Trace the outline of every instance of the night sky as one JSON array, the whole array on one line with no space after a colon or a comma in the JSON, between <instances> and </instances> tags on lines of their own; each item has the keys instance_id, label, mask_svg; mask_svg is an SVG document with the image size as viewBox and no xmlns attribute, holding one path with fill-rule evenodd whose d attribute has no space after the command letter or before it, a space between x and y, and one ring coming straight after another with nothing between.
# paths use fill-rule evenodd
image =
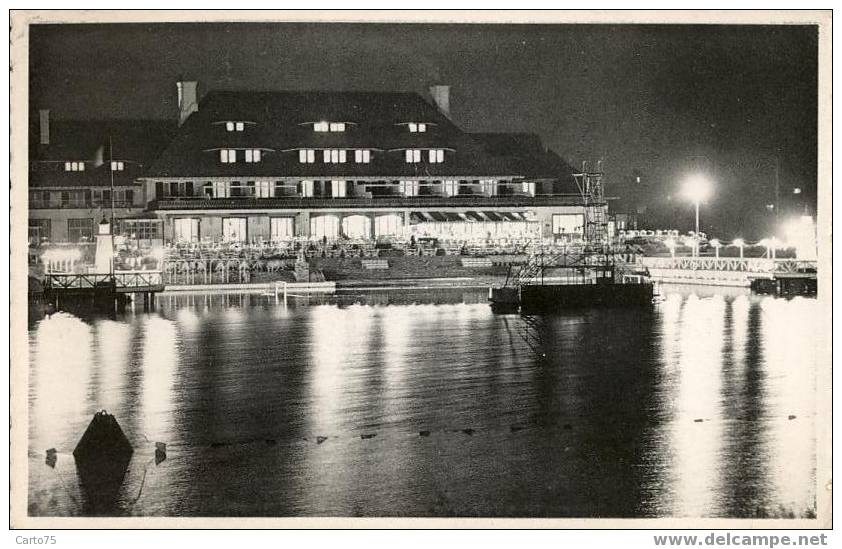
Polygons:
<instances>
[{"instance_id":1,"label":"night sky","mask_svg":"<svg viewBox=\"0 0 842 549\"><path fill-rule=\"evenodd\" d=\"M690 172L706 173L715 183L715 195L702 210L702 229L726 241L738 235L753 240L767 235L774 220L764 206L774 202L775 163L778 159L782 216L815 211L817 162L817 26L493 25L201 24L117 25L35 25L31 27L30 108L50 108L56 118L176 118L176 79L199 80L200 93L210 89L325 90L406 90L424 92L432 83L452 85L451 105L455 121L468 131L521 131L539 133L545 143L577 167L584 161L604 160L608 196L623 198L615 204L622 208L646 207L646 225L690 229L693 223L692 206L679 196L680 181Z\"/></svg>"}]
</instances>

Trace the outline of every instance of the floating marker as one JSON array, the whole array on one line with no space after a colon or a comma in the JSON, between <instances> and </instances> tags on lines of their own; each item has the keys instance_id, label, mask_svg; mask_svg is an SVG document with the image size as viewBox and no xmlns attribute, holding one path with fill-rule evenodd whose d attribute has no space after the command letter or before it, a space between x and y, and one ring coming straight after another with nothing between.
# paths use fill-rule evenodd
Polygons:
<instances>
[{"instance_id":1,"label":"floating marker","mask_svg":"<svg viewBox=\"0 0 842 549\"><path fill-rule=\"evenodd\" d=\"M471 436L474 434L475 430L474 430L470 428L466 429L463 429L462 431L463 433L468 435Z\"/></svg>"},{"instance_id":2,"label":"floating marker","mask_svg":"<svg viewBox=\"0 0 842 549\"><path fill-rule=\"evenodd\" d=\"M90 514L112 514L127 468L133 453L133 449L114 416L109 414L104 409L96 413L73 452L82 488L86 495L84 512Z\"/></svg>"},{"instance_id":3,"label":"floating marker","mask_svg":"<svg viewBox=\"0 0 842 549\"><path fill-rule=\"evenodd\" d=\"M376 433L372 434L363 434L361 435L361 439L370 439L376 436Z\"/></svg>"},{"instance_id":4,"label":"floating marker","mask_svg":"<svg viewBox=\"0 0 842 549\"><path fill-rule=\"evenodd\" d=\"M419 432L419 436L423 437L427 437L431 435L430 431L426 430L424 430Z\"/></svg>"},{"instance_id":5,"label":"floating marker","mask_svg":"<svg viewBox=\"0 0 842 549\"><path fill-rule=\"evenodd\" d=\"M316 440L317 444L321 444L329 438L325 436L317 436Z\"/></svg>"}]
</instances>

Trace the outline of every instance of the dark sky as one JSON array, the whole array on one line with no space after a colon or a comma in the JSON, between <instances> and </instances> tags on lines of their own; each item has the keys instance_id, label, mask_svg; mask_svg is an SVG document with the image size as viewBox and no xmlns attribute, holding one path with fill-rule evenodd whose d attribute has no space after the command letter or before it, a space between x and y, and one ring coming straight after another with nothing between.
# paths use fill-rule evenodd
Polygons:
<instances>
[{"instance_id":1,"label":"dark sky","mask_svg":"<svg viewBox=\"0 0 842 549\"><path fill-rule=\"evenodd\" d=\"M692 207L677 195L681 180L690 172L705 172L716 184L715 196L702 210L703 229L723 239L763 237L773 222L764 205L774 201L775 164L777 158L784 213L815 212L817 160L817 26L486 25L262 24L36 25L31 28L31 109L50 108L58 118L175 118L176 79L199 80L200 90L231 89L425 90L433 83L452 85L452 109L456 122L469 131L526 131L540 134L546 143L573 164L604 159L608 194L647 206L649 224L689 229L692 223ZM794 187L804 189L801 195L791 194Z\"/></svg>"}]
</instances>

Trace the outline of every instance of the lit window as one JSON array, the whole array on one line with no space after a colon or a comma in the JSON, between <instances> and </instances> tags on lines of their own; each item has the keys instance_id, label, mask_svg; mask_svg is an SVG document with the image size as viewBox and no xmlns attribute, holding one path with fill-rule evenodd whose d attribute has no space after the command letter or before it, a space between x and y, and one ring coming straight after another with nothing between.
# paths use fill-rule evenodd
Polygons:
<instances>
[{"instance_id":1,"label":"lit window","mask_svg":"<svg viewBox=\"0 0 842 549\"><path fill-rule=\"evenodd\" d=\"M347 158L347 154L345 150L327 149L322 152L324 152L324 163L345 163Z\"/></svg>"},{"instance_id":2,"label":"lit window","mask_svg":"<svg viewBox=\"0 0 842 549\"><path fill-rule=\"evenodd\" d=\"M355 163L370 163L370 150L355 150Z\"/></svg>"},{"instance_id":3,"label":"lit window","mask_svg":"<svg viewBox=\"0 0 842 549\"><path fill-rule=\"evenodd\" d=\"M317 132L325 132L329 131L329 123L327 122L318 122L314 124L314 131Z\"/></svg>"},{"instance_id":4,"label":"lit window","mask_svg":"<svg viewBox=\"0 0 842 549\"><path fill-rule=\"evenodd\" d=\"M213 198L227 198L229 195L229 186L227 182L217 181L212 183L212 194Z\"/></svg>"},{"instance_id":5,"label":"lit window","mask_svg":"<svg viewBox=\"0 0 842 549\"><path fill-rule=\"evenodd\" d=\"M236 163L236 151L232 149L220 149L220 161L223 163Z\"/></svg>"},{"instance_id":6,"label":"lit window","mask_svg":"<svg viewBox=\"0 0 842 549\"><path fill-rule=\"evenodd\" d=\"M444 151L441 149L430 149L429 152L429 163L442 163L444 159Z\"/></svg>"},{"instance_id":7,"label":"lit window","mask_svg":"<svg viewBox=\"0 0 842 549\"><path fill-rule=\"evenodd\" d=\"M226 130L230 132L235 130L235 126L234 122L227 122L226 125Z\"/></svg>"},{"instance_id":8,"label":"lit window","mask_svg":"<svg viewBox=\"0 0 842 549\"><path fill-rule=\"evenodd\" d=\"M277 241L290 239L294 237L294 218L288 217L284 217L282 218L270 218L270 232L272 242Z\"/></svg>"},{"instance_id":9,"label":"lit window","mask_svg":"<svg viewBox=\"0 0 842 549\"><path fill-rule=\"evenodd\" d=\"M419 124L418 125L418 132L421 133L426 132L426 124L422 123L421 123Z\"/></svg>"},{"instance_id":10,"label":"lit window","mask_svg":"<svg viewBox=\"0 0 842 549\"><path fill-rule=\"evenodd\" d=\"M459 194L459 185L458 181L454 180L446 180L443 182L444 194L447 196L455 196Z\"/></svg>"},{"instance_id":11,"label":"lit window","mask_svg":"<svg viewBox=\"0 0 842 549\"><path fill-rule=\"evenodd\" d=\"M345 130L345 123L330 123L329 128L330 132L344 132Z\"/></svg>"},{"instance_id":12,"label":"lit window","mask_svg":"<svg viewBox=\"0 0 842 549\"><path fill-rule=\"evenodd\" d=\"M236 131L241 132L244 130L244 123L242 122L236 122L235 127L236 125Z\"/></svg>"},{"instance_id":13,"label":"lit window","mask_svg":"<svg viewBox=\"0 0 842 549\"><path fill-rule=\"evenodd\" d=\"M175 218L173 222L174 240L182 242L195 242L199 241L199 218Z\"/></svg>"},{"instance_id":14,"label":"lit window","mask_svg":"<svg viewBox=\"0 0 842 549\"><path fill-rule=\"evenodd\" d=\"M303 149L299 151L299 163L314 163L315 159L315 151L311 149Z\"/></svg>"},{"instance_id":15,"label":"lit window","mask_svg":"<svg viewBox=\"0 0 842 549\"><path fill-rule=\"evenodd\" d=\"M85 167L85 162L65 162L65 171L84 171Z\"/></svg>"},{"instance_id":16,"label":"lit window","mask_svg":"<svg viewBox=\"0 0 842 549\"><path fill-rule=\"evenodd\" d=\"M400 181L399 187L402 194L407 197L412 196L418 196L419 182L417 181Z\"/></svg>"},{"instance_id":17,"label":"lit window","mask_svg":"<svg viewBox=\"0 0 842 549\"><path fill-rule=\"evenodd\" d=\"M235 218L223 218L222 228L223 232L223 241L232 242L240 242L247 241L247 218L237 217Z\"/></svg>"},{"instance_id":18,"label":"lit window","mask_svg":"<svg viewBox=\"0 0 842 549\"><path fill-rule=\"evenodd\" d=\"M253 163L260 162L261 156L261 150L257 149L246 149L245 152L245 161L248 163Z\"/></svg>"},{"instance_id":19,"label":"lit window","mask_svg":"<svg viewBox=\"0 0 842 549\"><path fill-rule=\"evenodd\" d=\"M268 198L272 196L272 192L273 186L271 181L255 181L255 196L259 198Z\"/></svg>"},{"instance_id":20,"label":"lit window","mask_svg":"<svg viewBox=\"0 0 842 549\"><path fill-rule=\"evenodd\" d=\"M244 129L244 122L228 121L230 122L226 122L226 130L229 132L237 131L238 132L242 132Z\"/></svg>"},{"instance_id":21,"label":"lit window","mask_svg":"<svg viewBox=\"0 0 842 549\"><path fill-rule=\"evenodd\" d=\"M346 181L342 180L332 180L331 183L331 194L333 198L342 198L346 196Z\"/></svg>"},{"instance_id":22,"label":"lit window","mask_svg":"<svg viewBox=\"0 0 842 549\"><path fill-rule=\"evenodd\" d=\"M415 149L407 149L405 155L406 163L417 163L421 162L421 150Z\"/></svg>"},{"instance_id":23,"label":"lit window","mask_svg":"<svg viewBox=\"0 0 842 549\"><path fill-rule=\"evenodd\" d=\"M408 124L409 131L412 133L421 133L426 132L427 127L426 123L418 123L412 122Z\"/></svg>"},{"instance_id":24,"label":"lit window","mask_svg":"<svg viewBox=\"0 0 842 549\"><path fill-rule=\"evenodd\" d=\"M302 197L313 197L314 191L314 182L311 180L302 180L300 184L300 193Z\"/></svg>"},{"instance_id":25,"label":"lit window","mask_svg":"<svg viewBox=\"0 0 842 549\"><path fill-rule=\"evenodd\" d=\"M111 170L114 171L124 171L124 162L120 161L112 161L111 164Z\"/></svg>"},{"instance_id":26,"label":"lit window","mask_svg":"<svg viewBox=\"0 0 842 549\"><path fill-rule=\"evenodd\" d=\"M535 182L528 182L524 181L522 184L522 192L530 196L535 196L536 186Z\"/></svg>"}]
</instances>

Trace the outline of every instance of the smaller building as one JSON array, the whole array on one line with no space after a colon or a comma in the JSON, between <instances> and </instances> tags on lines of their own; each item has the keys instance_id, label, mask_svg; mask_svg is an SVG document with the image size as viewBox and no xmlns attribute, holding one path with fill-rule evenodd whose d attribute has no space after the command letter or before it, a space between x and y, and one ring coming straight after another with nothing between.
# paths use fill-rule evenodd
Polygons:
<instances>
[{"instance_id":1,"label":"smaller building","mask_svg":"<svg viewBox=\"0 0 842 549\"><path fill-rule=\"evenodd\" d=\"M81 120L51 119L49 110L41 110L38 114L30 132L29 195L29 244L36 247L52 243L93 243L97 225L102 219L114 220L114 233L149 241L161 239L161 222L145 211L146 201L138 179L151 162L166 146L176 127L175 122L143 120Z\"/></svg>"}]
</instances>

